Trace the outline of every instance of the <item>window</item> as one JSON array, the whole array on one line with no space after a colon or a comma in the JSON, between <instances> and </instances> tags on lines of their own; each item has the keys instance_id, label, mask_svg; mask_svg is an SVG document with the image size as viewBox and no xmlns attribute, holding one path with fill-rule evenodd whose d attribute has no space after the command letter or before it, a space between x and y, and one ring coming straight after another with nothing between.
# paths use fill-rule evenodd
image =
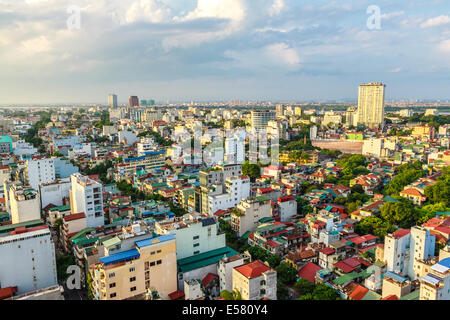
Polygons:
<instances>
[{"instance_id":1,"label":"window","mask_svg":"<svg viewBox=\"0 0 450 320\"><path fill-rule=\"evenodd\" d=\"M199 251L194 251L194 255L199 254L201 252Z\"/></svg>"},{"instance_id":2,"label":"window","mask_svg":"<svg viewBox=\"0 0 450 320\"><path fill-rule=\"evenodd\" d=\"M198 234L197 236L194 236L193 239L194 240L200 239L199 238Z\"/></svg>"},{"instance_id":3,"label":"window","mask_svg":"<svg viewBox=\"0 0 450 320\"><path fill-rule=\"evenodd\" d=\"M157 252L158 254L162 252L163 251L159 250Z\"/></svg>"},{"instance_id":4,"label":"window","mask_svg":"<svg viewBox=\"0 0 450 320\"><path fill-rule=\"evenodd\" d=\"M109 286L109 288L113 288L116 287L116 283L114 282L115 283L111 283Z\"/></svg>"},{"instance_id":5,"label":"window","mask_svg":"<svg viewBox=\"0 0 450 320\"><path fill-rule=\"evenodd\" d=\"M131 288L130 289L131 292L136 291L136 287L133 287Z\"/></svg>"},{"instance_id":6,"label":"window","mask_svg":"<svg viewBox=\"0 0 450 320\"><path fill-rule=\"evenodd\" d=\"M194 243L193 247L198 247L199 245L199 243Z\"/></svg>"},{"instance_id":7,"label":"window","mask_svg":"<svg viewBox=\"0 0 450 320\"><path fill-rule=\"evenodd\" d=\"M110 273L109 276L109 278L111 278L115 277L115 273Z\"/></svg>"},{"instance_id":8,"label":"window","mask_svg":"<svg viewBox=\"0 0 450 320\"><path fill-rule=\"evenodd\" d=\"M151 255L154 255L155 253L155 251L151 252Z\"/></svg>"},{"instance_id":9,"label":"window","mask_svg":"<svg viewBox=\"0 0 450 320\"><path fill-rule=\"evenodd\" d=\"M158 265L160 265L162 262L162 260L159 260L155 263Z\"/></svg>"},{"instance_id":10,"label":"window","mask_svg":"<svg viewBox=\"0 0 450 320\"><path fill-rule=\"evenodd\" d=\"M150 263L151 268L153 266L155 266L155 262L154 261Z\"/></svg>"},{"instance_id":11,"label":"window","mask_svg":"<svg viewBox=\"0 0 450 320\"><path fill-rule=\"evenodd\" d=\"M131 277L130 280L130 282L132 282L136 281L136 277Z\"/></svg>"},{"instance_id":12,"label":"window","mask_svg":"<svg viewBox=\"0 0 450 320\"><path fill-rule=\"evenodd\" d=\"M129 267L129 272L134 272L135 271L135 267L131 267L130 269Z\"/></svg>"},{"instance_id":13,"label":"window","mask_svg":"<svg viewBox=\"0 0 450 320\"><path fill-rule=\"evenodd\" d=\"M110 293L110 298L112 298L116 297L116 293L112 293L111 295Z\"/></svg>"}]
</instances>

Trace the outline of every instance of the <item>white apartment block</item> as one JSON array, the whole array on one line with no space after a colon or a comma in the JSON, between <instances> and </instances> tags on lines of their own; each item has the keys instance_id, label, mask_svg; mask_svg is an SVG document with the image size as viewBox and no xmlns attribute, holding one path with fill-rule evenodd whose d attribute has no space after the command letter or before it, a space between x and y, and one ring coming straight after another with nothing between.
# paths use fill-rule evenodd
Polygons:
<instances>
[{"instance_id":1,"label":"white apartment block","mask_svg":"<svg viewBox=\"0 0 450 320\"><path fill-rule=\"evenodd\" d=\"M235 255L230 257L223 257L219 262L217 268L217 273L219 277L220 292L226 290L230 292L233 290L232 285L232 273L234 268L243 265L245 262L245 258L240 255Z\"/></svg>"},{"instance_id":2,"label":"white apartment block","mask_svg":"<svg viewBox=\"0 0 450 320\"><path fill-rule=\"evenodd\" d=\"M232 208L239 204L241 200L246 198L250 196L250 181L249 177L231 177L226 179L225 184L225 193L216 195L208 195L208 214L211 215L220 210L224 210Z\"/></svg>"},{"instance_id":3,"label":"white apartment block","mask_svg":"<svg viewBox=\"0 0 450 320\"><path fill-rule=\"evenodd\" d=\"M103 200L102 191L102 184L78 173L71 176L71 189L70 194L71 210L73 214L80 213L85 213L87 221L87 228L93 228L105 225L104 224Z\"/></svg>"},{"instance_id":4,"label":"white apartment block","mask_svg":"<svg viewBox=\"0 0 450 320\"><path fill-rule=\"evenodd\" d=\"M54 159L36 159L34 160L27 160L25 164L25 178L28 183L33 189L38 190L40 184L53 182L56 178L55 172Z\"/></svg>"},{"instance_id":5,"label":"white apartment block","mask_svg":"<svg viewBox=\"0 0 450 320\"><path fill-rule=\"evenodd\" d=\"M279 208L279 213L281 221L291 221L292 217L293 216L297 214L297 203L296 199L292 196L284 196L286 197L281 197L277 199L278 204Z\"/></svg>"},{"instance_id":6,"label":"white apartment block","mask_svg":"<svg viewBox=\"0 0 450 320\"><path fill-rule=\"evenodd\" d=\"M359 86L358 111L358 124L362 124L366 126L371 128L378 127L384 123L385 101L385 85L380 83L367 83Z\"/></svg>"},{"instance_id":7,"label":"white apartment block","mask_svg":"<svg viewBox=\"0 0 450 320\"><path fill-rule=\"evenodd\" d=\"M40 201L39 193L35 190L30 188L25 188L19 185L11 185L7 193L5 191L5 200L7 203L8 210L10 210L10 214L12 223L15 224L29 221L38 220L41 218Z\"/></svg>"},{"instance_id":8,"label":"white apartment block","mask_svg":"<svg viewBox=\"0 0 450 320\"><path fill-rule=\"evenodd\" d=\"M160 235L175 234L176 244L177 260L189 257L210 251L222 248L226 246L225 233L221 233L214 218L190 214L188 214L172 222L163 222L155 224L155 232Z\"/></svg>"},{"instance_id":9,"label":"white apartment block","mask_svg":"<svg viewBox=\"0 0 450 320\"><path fill-rule=\"evenodd\" d=\"M137 148L138 156L143 156L148 152L156 151L158 146L157 145L154 140L150 137L144 137L146 138L141 138L140 142L137 144Z\"/></svg>"},{"instance_id":10,"label":"white apartment block","mask_svg":"<svg viewBox=\"0 0 450 320\"><path fill-rule=\"evenodd\" d=\"M51 233L47 226L38 226L26 230L16 231L12 231L16 234L9 234L0 238L0 287L3 288L17 286L18 294L22 294L57 285L57 277L54 245L51 238Z\"/></svg>"},{"instance_id":11,"label":"white apartment block","mask_svg":"<svg viewBox=\"0 0 450 320\"><path fill-rule=\"evenodd\" d=\"M416 262L418 260L428 260L434 256L435 242L435 236L430 234L430 231L422 227L413 227L409 230L405 229L399 230L391 234L388 234L385 238L384 255L384 259L387 265L387 271L391 271L398 274L407 274L411 280L415 280L419 273Z\"/></svg>"},{"instance_id":12,"label":"white apartment block","mask_svg":"<svg viewBox=\"0 0 450 320\"><path fill-rule=\"evenodd\" d=\"M122 130L124 131L119 131L118 134L119 143L123 143L128 146L128 145L132 145L136 142L138 141L136 134L136 133L126 130Z\"/></svg>"},{"instance_id":13,"label":"white apartment block","mask_svg":"<svg viewBox=\"0 0 450 320\"><path fill-rule=\"evenodd\" d=\"M18 156L29 155L34 155L38 153L38 151L37 149L33 147L33 145L23 140L19 140L13 143L13 153Z\"/></svg>"},{"instance_id":14,"label":"white apartment block","mask_svg":"<svg viewBox=\"0 0 450 320\"><path fill-rule=\"evenodd\" d=\"M41 210L50 204L57 206L63 206L63 198L70 198L70 194L71 182L69 178L64 179L54 182L47 183L39 185L39 191L41 202Z\"/></svg>"}]
</instances>

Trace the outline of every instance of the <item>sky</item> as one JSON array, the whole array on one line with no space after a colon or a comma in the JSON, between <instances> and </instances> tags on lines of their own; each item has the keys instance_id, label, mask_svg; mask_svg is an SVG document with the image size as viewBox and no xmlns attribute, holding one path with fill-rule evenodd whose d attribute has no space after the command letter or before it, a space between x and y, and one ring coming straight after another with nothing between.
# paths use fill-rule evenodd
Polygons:
<instances>
[{"instance_id":1,"label":"sky","mask_svg":"<svg viewBox=\"0 0 450 320\"><path fill-rule=\"evenodd\" d=\"M220 0L0 0L0 104L55 103L106 103L108 93L117 93L119 103L127 101L129 95L160 101L227 101L232 99L251 100L292 101L357 99L359 83L382 82L386 84L387 99L450 99L450 1L442 0ZM371 6L379 7L379 13L372 11Z\"/></svg>"}]
</instances>

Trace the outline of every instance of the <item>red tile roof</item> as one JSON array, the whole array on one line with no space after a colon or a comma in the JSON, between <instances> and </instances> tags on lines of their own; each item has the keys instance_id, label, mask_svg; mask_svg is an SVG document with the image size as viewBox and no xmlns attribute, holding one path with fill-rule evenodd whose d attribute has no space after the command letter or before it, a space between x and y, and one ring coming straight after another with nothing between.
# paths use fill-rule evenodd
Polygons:
<instances>
[{"instance_id":1,"label":"red tile roof","mask_svg":"<svg viewBox=\"0 0 450 320\"><path fill-rule=\"evenodd\" d=\"M64 221L71 221L84 218L86 217L85 214L86 213L76 213L78 214L74 214L68 215L64 217L63 216Z\"/></svg>"},{"instance_id":2,"label":"red tile roof","mask_svg":"<svg viewBox=\"0 0 450 320\"><path fill-rule=\"evenodd\" d=\"M366 295L369 290L366 288L360 285L358 285L352 292L349 296L350 299L353 300L360 300Z\"/></svg>"},{"instance_id":3,"label":"red tile roof","mask_svg":"<svg viewBox=\"0 0 450 320\"><path fill-rule=\"evenodd\" d=\"M401 229L397 231L392 234L392 236L396 239L402 238L403 237L410 233L410 229Z\"/></svg>"},{"instance_id":4,"label":"red tile roof","mask_svg":"<svg viewBox=\"0 0 450 320\"><path fill-rule=\"evenodd\" d=\"M212 280L218 278L216 279L220 278L215 274L211 273L208 273L202 280L202 285L206 287Z\"/></svg>"},{"instance_id":5,"label":"red tile roof","mask_svg":"<svg viewBox=\"0 0 450 320\"><path fill-rule=\"evenodd\" d=\"M250 263L246 265L245 265L235 268L237 271L246 277L252 279L250 278L255 278L261 276L261 274L270 270L272 269L266 265L259 260L255 261Z\"/></svg>"},{"instance_id":6,"label":"red tile roof","mask_svg":"<svg viewBox=\"0 0 450 320\"><path fill-rule=\"evenodd\" d=\"M317 271L322 270L323 269L319 266L311 262L309 262L301 268L298 273L298 276L307 280L312 283L315 283L315 276Z\"/></svg>"},{"instance_id":7,"label":"red tile roof","mask_svg":"<svg viewBox=\"0 0 450 320\"><path fill-rule=\"evenodd\" d=\"M176 290L178 291L173 292L168 295L171 301L172 300L178 300L184 298L185 296L184 292L180 290Z\"/></svg>"},{"instance_id":8,"label":"red tile roof","mask_svg":"<svg viewBox=\"0 0 450 320\"><path fill-rule=\"evenodd\" d=\"M381 299L382 300L398 300L398 297L396 295L392 294L393 295L389 295Z\"/></svg>"}]
</instances>

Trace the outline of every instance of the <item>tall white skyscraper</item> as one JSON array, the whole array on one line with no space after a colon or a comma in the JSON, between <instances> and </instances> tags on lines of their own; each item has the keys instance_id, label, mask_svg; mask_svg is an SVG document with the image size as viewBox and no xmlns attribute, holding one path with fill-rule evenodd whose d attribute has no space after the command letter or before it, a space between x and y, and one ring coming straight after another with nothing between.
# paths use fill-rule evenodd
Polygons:
<instances>
[{"instance_id":1,"label":"tall white skyscraper","mask_svg":"<svg viewBox=\"0 0 450 320\"><path fill-rule=\"evenodd\" d=\"M108 97L108 103L109 107L116 108L117 108L118 104L117 103L117 95L113 94L109 94Z\"/></svg>"},{"instance_id":2,"label":"tall white skyscraper","mask_svg":"<svg viewBox=\"0 0 450 320\"><path fill-rule=\"evenodd\" d=\"M358 124L362 124L370 128L380 127L384 124L385 90L385 85L381 83L367 83L359 86L358 113Z\"/></svg>"},{"instance_id":3,"label":"tall white skyscraper","mask_svg":"<svg viewBox=\"0 0 450 320\"><path fill-rule=\"evenodd\" d=\"M81 213L85 213L87 221L87 228L93 228L105 225L104 224L103 200L102 195L102 184L86 176L76 173L71 176L71 187L70 196L71 210L72 214Z\"/></svg>"}]
</instances>

